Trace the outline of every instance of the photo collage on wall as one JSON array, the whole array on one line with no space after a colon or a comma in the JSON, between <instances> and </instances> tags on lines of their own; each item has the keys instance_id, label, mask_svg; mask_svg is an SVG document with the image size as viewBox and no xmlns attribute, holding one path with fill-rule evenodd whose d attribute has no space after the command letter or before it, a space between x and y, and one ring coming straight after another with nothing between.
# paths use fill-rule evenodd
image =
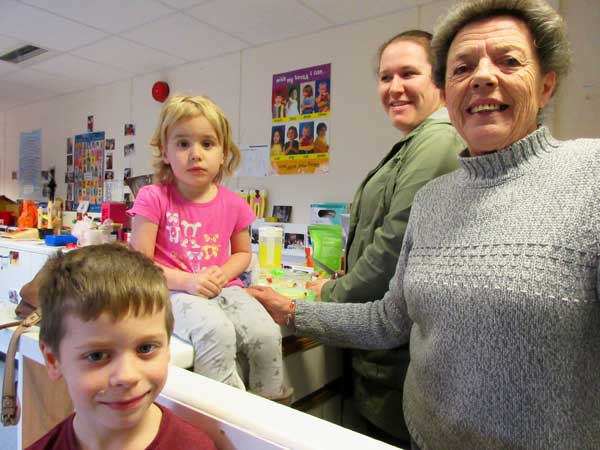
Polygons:
<instances>
[{"instance_id":1,"label":"photo collage on wall","mask_svg":"<svg viewBox=\"0 0 600 450\"><path fill-rule=\"evenodd\" d=\"M120 174L116 172L121 158L117 151L117 138L105 138L105 132L94 132L94 116L90 114L87 118L87 133L66 138L66 164L65 181L67 190L65 206L66 210L75 211L79 203L84 200L90 203L89 211L99 213L102 201L127 201L128 194L123 192L123 183L132 176L132 169L128 167L123 167L123 181L121 181ZM132 140L136 133L134 123L125 123L123 129L125 142L123 146L123 157L133 157L135 150ZM131 163L131 159L125 162Z\"/></svg>"},{"instance_id":2,"label":"photo collage on wall","mask_svg":"<svg viewBox=\"0 0 600 450\"><path fill-rule=\"evenodd\" d=\"M75 209L80 201L89 201L90 205L89 212L99 212L103 198L104 165L105 145L105 132L94 132L74 136L74 150L72 155L67 154L67 176L70 180L69 172L71 172L73 182L71 186L67 185L67 202L71 201L74 203L68 205ZM69 138L67 141L67 152L68 150L69 142ZM72 162L72 167L69 169L69 162Z\"/></svg>"},{"instance_id":3,"label":"photo collage on wall","mask_svg":"<svg viewBox=\"0 0 600 450\"><path fill-rule=\"evenodd\" d=\"M329 143L330 129L329 120L331 108L331 64L326 64L273 75L271 106L272 123L270 135L270 153L271 169L273 174L304 174L329 173Z\"/></svg>"}]
</instances>

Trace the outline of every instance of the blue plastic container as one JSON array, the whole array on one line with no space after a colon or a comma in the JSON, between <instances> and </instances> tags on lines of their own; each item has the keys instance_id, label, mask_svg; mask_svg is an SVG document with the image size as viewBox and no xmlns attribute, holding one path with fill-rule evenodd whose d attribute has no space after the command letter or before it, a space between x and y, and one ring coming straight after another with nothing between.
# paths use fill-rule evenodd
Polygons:
<instances>
[{"instance_id":1,"label":"blue plastic container","mask_svg":"<svg viewBox=\"0 0 600 450\"><path fill-rule=\"evenodd\" d=\"M77 243L77 238L69 233L64 235L51 235L45 236L44 240L46 245L51 246L64 246L70 243Z\"/></svg>"}]
</instances>

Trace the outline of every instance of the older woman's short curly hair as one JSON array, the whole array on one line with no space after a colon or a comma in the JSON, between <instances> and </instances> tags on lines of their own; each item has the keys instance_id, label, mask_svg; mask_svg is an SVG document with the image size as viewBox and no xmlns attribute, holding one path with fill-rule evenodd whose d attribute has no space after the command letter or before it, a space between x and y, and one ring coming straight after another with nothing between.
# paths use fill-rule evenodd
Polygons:
<instances>
[{"instance_id":1,"label":"older woman's short curly hair","mask_svg":"<svg viewBox=\"0 0 600 450\"><path fill-rule=\"evenodd\" d=\"M170 165L165 162L163 157L167 143L168 133L171 128L181 121L201 116L205 117L215 130L219 143L223 148L224 162L214 181L219 182L226 176L232 175L241 161L241 152L233 140L231 127L227 118L221 108L208 98L203 96L175 95L167 100L161 110L158 123L150 142L153 152L154 183L171 183L174 178Z\"/></svg>"},{"instance_id":2,"label":"older woman's short curly hair","mask_svg":"<svg viewBox=\"0 0 600 450\"><path fill-rule=\"evenodd\" d=\"M543 75L553 71L557 74L557 85L569 70L571 61L571 52L569 43L567 39L566 25L561 16L544 0L467 0L456 5L439 22L434 33L432 44L434 56L434 81L438 87L444 88L448 53L453 40L460 30L468 24L493 17L504 16L511 16L522 20L528 27L533 37L534 46Z\"/></svg>"}]
</instances>

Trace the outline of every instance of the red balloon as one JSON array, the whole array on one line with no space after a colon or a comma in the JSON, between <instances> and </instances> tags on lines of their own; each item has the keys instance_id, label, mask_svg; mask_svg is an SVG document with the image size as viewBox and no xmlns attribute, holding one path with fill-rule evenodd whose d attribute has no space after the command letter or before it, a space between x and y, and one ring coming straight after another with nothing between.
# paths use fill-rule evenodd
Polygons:
<instances>
[{"instance_id":1,"label":"red balloon","mask_svg":"<svg viewBox=\"0 0 600 450\"><path fill-rule=\"evenodd\" d=\"M169 94L169 85L165 82L159 81L155 82L152 88L152 95L155 100L159 102L164 102L167 98Z\"/></svg>"}]
</instances>

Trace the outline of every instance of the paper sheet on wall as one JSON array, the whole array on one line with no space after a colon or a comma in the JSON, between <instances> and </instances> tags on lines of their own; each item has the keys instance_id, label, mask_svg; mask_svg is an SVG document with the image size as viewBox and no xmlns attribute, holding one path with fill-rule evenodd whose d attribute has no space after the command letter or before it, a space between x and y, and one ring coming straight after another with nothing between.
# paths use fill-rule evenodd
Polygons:
<instances>
[{"instance_id":1,"label":"paper sheet on wall","mask_svg":"<svg viewBox=\"0 0 600 450\"><path fill-rule=\"evenodd\" d=\"M19 177L20 197L24 199L38 199L41 195L41 128L30 132L24 132L20 133L19 157Z\"/></svg>"},{"instance_id":2,"label":"paper sheet on wall","mask_svg":"<svg viewBox=\"0 0 600 450\"><path fill-rule=\"evenodd\" d=\"M240 149L242 157L240 166L235 176L260 177L264 177L269 175L270 171L270 149L268 145L240 145Z\"/></svg>"},{"instance_id":3,"label":"paper sheet on wall","mask_svg":"<svg viewBox=\"0 0 600 450\"><path fill-rule=\"evenodd\" d=\"M104 182L104 201L121 202L124 200L124 184L122 180L110 180Z\"/></svg>"}]
</instances>

